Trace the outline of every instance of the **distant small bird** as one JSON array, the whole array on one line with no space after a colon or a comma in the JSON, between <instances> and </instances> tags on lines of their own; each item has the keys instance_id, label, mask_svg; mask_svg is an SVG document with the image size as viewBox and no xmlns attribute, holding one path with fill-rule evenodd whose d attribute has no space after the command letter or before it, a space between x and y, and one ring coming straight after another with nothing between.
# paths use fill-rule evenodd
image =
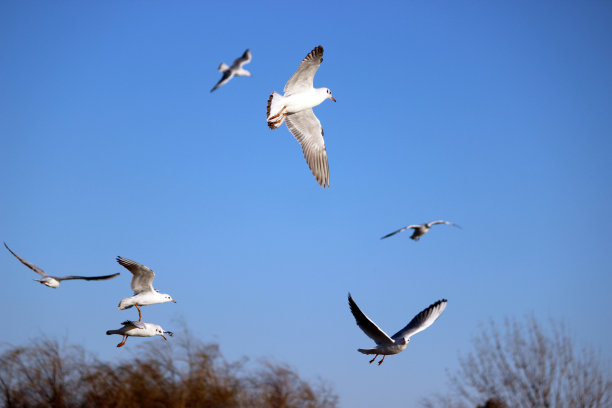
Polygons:
<instances>
[{"instance_id":1,"label":"distant small bird","mask_svg":"<svg viewBox=\"0 0 612 408\"><path fill-rule=\"evenodd\" d=\"M391 355L400 353L406 348L411 336L427 328L437 320L444 310L447 303L446 299L439 300L418 314L402 329L391 337L390 337L363 313L356 304L349 293L348 298L350 309L355 319L357 324L368 337L375 341L377 347L370 349L358 349L358 351L364 354L375 354L375 356L369 363L373 363L379 354L384 356L378 363L378 365L382 364L386 355Z\"/></svg>"},{"instance_id":2,"label":"distant small bird","mask_svg":"<svg viewBox=\"0 0 612 408\"><path fill-rule=\"evenodd\" d=\"M151 337L158 335L167 341L167 338L163 335L166 334L173 337L173 333L169 331L165 331L160 325L138 321L139 322L127 320L121 323L123 327L116 330L107 330L106 335L118 334L123 336L122 341L116 347L122 347L126 342L128 336L141 337Z\"/></svg>"},{"instance_id":3,"label":"distant small bird","mask_svg":"<svg viewBox=\"0 0 612 408\"><path fill-rule=\"evenodd\" d=\"M4 246L23 264L35 272L42 276L42 279L33 279L44 285L53 288L57 288L60 284L61 281L68 280L73 280L77 279L84 280L105 280L113 278L119 275L119 272L111 275L97 276L66 276L62 277L47 275L42 269L22 258L15 253L4 242Z\"/></svg>"},{"instance_id":4,"label":"distant small bird","mask_svg":"<svg viewBox=\"0 0 612 408\"><path fill-rule=\"evenodd\" d=\"M139 314L139 322L142 320L140 306L169 302L177 303L170 295L161 293L154 289L152 285L155 275L151 269L134 261L118 256L116 261L130 271L133 275L131 282L131 287L134 292L134 296L125 298L120 301L118 308L122 310L135 306Z\"/></svg>"},{"instance_id":5,"label":"distant small bird","mask_svg":"<svg viewBox=\"0 0 612 408\"><path fill-rule=\"evenodd\" d=\"M236 59L231 66L227 66L223 61L218 67L218 71L223 73L222 77L216 85L212 88L210 92L214 91L231 80L235 76L247 76L251 77L252 75L250 72L242 68L242 66L250 62L252 58L252 55L249 49L247 49L242 56Z\"/></svg>"},{"instance_id":6,"label":"distant small bird","mask_svg":"<svg viewBox=\"0 0 612 408\"><path fill-rule=\"evenodd\" d=\"M420 240L420 237L426 234L433 225L442 224L446 224L454 226L458 228L462 228L460 226L451 222L446 221L442 220L433 221L428 223L417 225L409 225L388 234L380 238L383 239L387 238L401 232L407 229L414 229L414 230L410 238L416 241Z\"/></svg>"},{"instance_id":7,"label":"distant small bird","mask_svg":"<svg viewBox=\"0 0 612 408\"><path fill-rule=\"evenodd\" d=\"M330 89L326 88L313 88L314 76L323 60L323 47L319 45L308 54L299 65L298 69L288 81L285 86L283 96L274 91L270 96L267 103L267 123L270 129L277 129L286 119L287 127L302 147L303 153L311 171L318 183L324 188L329 186L329 167L323 135L323 131L320 122L313 112L312 108L320 104L327 99L335 100Z\"/></svg>"}]
</instances>

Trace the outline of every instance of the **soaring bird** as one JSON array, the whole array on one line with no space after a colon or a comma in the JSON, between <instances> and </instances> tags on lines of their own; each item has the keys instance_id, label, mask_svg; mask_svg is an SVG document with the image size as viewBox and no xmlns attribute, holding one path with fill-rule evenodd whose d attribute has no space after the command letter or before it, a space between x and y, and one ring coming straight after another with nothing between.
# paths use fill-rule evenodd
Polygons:
<instances>
[{"instance_id":1,"label":"soaring bird","mask_svg":"<svg viewBox=\"0 0 612 408\"><path fill-rule=\"evenodd\" d=\"M57 288L60 284L61 281L68 280L73 280L77 279L84 280L105 280L113 278L119 275L119 272L111 275L97 276L66 276L62 277L56 276L52 276L45 273L42 269L35 265L22 258L15 253L4 242L4 246L23 264L35 272L41 275L42 279L33 279L44 285L53 288Z\"/></svg>"},{"instance_id":2,"label":"soaring bird","mask_svg":"<svg viewBox=\"0 0 612 408\"><path fill-rule=\"evenodd\" d=\"M382 364L386 355L391 355L400 353L406 348L411 336L427 328L437 320L444 310L447 303L446 299L439 300L418 314L402 329L390 337L362 312L354 301L349 292L348 298L350 309L355 319L357 324L367 336L374 340L377 346L370 349L358 349L358 351L364 354L375 354L375 357L368 362L373 363L379 355L384 355L377 365Z\"/></svg>"},{"instance_id":3,"label":"soaring bird","mask_svg":"<svg viewBox=\"0 0 612 408\"><path fill-rule=\"evenodd\" d=\"M170 302L176 303L169 294L160 293L154 289L152 283L156 274L151 269L134 261L118 256L116 261L130 271L133 275L131 282L131 287L134 292L134 296L123 298L117 307L122 310L135 306L139 314L139 322L142 320L140 306L150 305L154 304Z\"/></svg>"},{"instance_id":4,"label":"soaring bird","mask_svg":"<svg viewBox=\"0 0 612 408\"><path fill-rule=\"evenodd\" d=\"M407 229L412 229L414 230L410 238L416 241L420 240L420 237L427 233L433 225L442 224L446 224L454 226L458 228L462 228L460 226L451 222L446 221L442 220L433 221L428 223L416 225L409 225L388 234L380 238L383 239L387 238L401 232Z\"/></svg>"},{"instance_id":5,"label":"soaring bird","mask_svg":"<svg viewBox=\"0 0 612 408\"><path fill-rule=\"evenodd\" d=\"M231 80L235 76L253 76L250 72L242 68L242 66L250 62L252 58L252 55L249 49L247 49L242 56L236 59L231 66L227 66L223 61L218 67L218 71L223 73L222 77L216 85L212 88L210 92L214 91Z\"/></svg>"},{"instance_id":6,"label":"soaring bird","mask_svg":"<svg viewBox=\"0 0 612 408\"><path fill-rule=\"evenodd\" d=\"M173 337L173 333L169 331L165 331L160 325L138 321L128 321L130 320L122 322L123 327L116 330L107 330L106 335L118 334L123 336L122 341L116 347L122 347L126 342L128 336L141 337L151 337L158 335L167 341L167 338L163 335L166 334Z\"/></svg>"},{"instance_id":7,"label":"soaring bird","mask_svg":"<svg viewBox=\"0 0 612 408\"><path fill-rule=\"evenodd\" d=\"M324 188L329 186L329 167L321 124L312 109L327 99L335 100L329 88L313 88L313 82L314 76L323 60L323 47L319 45L312 50L303 60L296 71L287 82L284 89L284 95L273 92L268 99L267 108L267 122L270 129L277 129L285 120L289 130L301 145L306 160L317 182Z\"/></svg>"}]
</instances>

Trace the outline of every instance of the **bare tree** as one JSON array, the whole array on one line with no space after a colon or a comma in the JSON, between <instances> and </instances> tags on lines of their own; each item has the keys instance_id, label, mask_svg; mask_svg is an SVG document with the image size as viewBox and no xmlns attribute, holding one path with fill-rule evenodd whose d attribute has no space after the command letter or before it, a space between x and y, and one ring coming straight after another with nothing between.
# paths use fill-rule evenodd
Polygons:
<instances>
[{"instance_id":1,"label":"bare tree","mask_svg":"<svg viewBox=\"0 0 612 408\"><path fill-rule=\"evenodd\" d=\"M456 373L449 376L453 396L440 396L425 401L423 405L427 407L439 406L440 401L446 401L445 407L512 407L587 408L612 407L612 383L608 372L603 369L595 352L587 348L577 351L564 326L551 321L549 334L545 331L533 316L522 320L512 319L505 319L503 334L492 321L474 341L474 351L459 358L460 367Z\"/></svg>"}]
</instances>

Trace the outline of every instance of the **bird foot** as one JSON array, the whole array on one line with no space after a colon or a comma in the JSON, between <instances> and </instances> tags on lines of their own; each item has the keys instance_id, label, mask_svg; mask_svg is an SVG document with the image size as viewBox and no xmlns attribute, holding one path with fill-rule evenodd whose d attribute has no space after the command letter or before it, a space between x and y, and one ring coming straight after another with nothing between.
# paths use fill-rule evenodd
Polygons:
<instances>
[{"instance_id":1,"label":"bird foot","mask_svg":"<svg viewBox=\"0 0 612 408\"><path fill-rule=\"evenodd\" d=\"M383 357L378 363L379 366L382 364L385 358L385 355L383 355Z\"/></svg>"},{"instance_id":2,"label":"bird foot","mask_svg":"<svg viewBox=\"0 0 612 408\"><path fill-rule=\"evenodd\" d=\"M378 354L376 354L374 358L369 361L370 364L375 361L375 360L378 356Z\"/></svg>"},{"instance_id":3,"label":"bird foot","mask_svg":"<svg viewBox=\"0 0 612 408\"><path fill-rule=\"evenodd\" d=\"M125 344L127 340L127 336L124 335L122 340L119 344L118 343L116 347L121 347Z\"/></svg>"},{"instance_id":4,"label":"bird foot","mask_svg":"<svg viewBox=\"0 0 612 408\"><path fill-rule=\"evenodd\" d=\"M274 119L278 117L283 114L284 111L286 110L287 106L283 106L283 107L278 114L275 115L268 118L268 122L269 121L272 119ZM284 118L284 115L283 116Z\"/></svg>"}]
</instances>

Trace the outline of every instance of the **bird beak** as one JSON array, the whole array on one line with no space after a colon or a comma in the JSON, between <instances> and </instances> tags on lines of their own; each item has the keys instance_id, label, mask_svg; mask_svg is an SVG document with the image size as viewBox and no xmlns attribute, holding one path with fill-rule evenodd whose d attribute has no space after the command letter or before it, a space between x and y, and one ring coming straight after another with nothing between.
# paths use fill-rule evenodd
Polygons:
<instances>
[{"instance_id":1,"label":"bird beak","mask_svg":"<svg viewBox=\"0 0 612 408\"><path fill-rule=\"evenodd\" d=\"M336 102L336 100L333 96L329 98L335 102Z\"/></svg>"},{"instance_id":2,"label":"bird beak","mask_svg":"<svg viewBox=\"0 0 612 408\"><path fill-rule=\"evenodd\" d=\"M167 339L163 334L159 335L165 340L167 341Z\"/></svg>"},{"instance_id":3,"label":"bird beak","mask_svg":"<svg viewBox=\"0 0 612 408\"><path fill-rule=\"evenodd\" d=\"M171 300L171 302L176 303L176 301L175 300Z\"/></svg>"}]
</instances>

